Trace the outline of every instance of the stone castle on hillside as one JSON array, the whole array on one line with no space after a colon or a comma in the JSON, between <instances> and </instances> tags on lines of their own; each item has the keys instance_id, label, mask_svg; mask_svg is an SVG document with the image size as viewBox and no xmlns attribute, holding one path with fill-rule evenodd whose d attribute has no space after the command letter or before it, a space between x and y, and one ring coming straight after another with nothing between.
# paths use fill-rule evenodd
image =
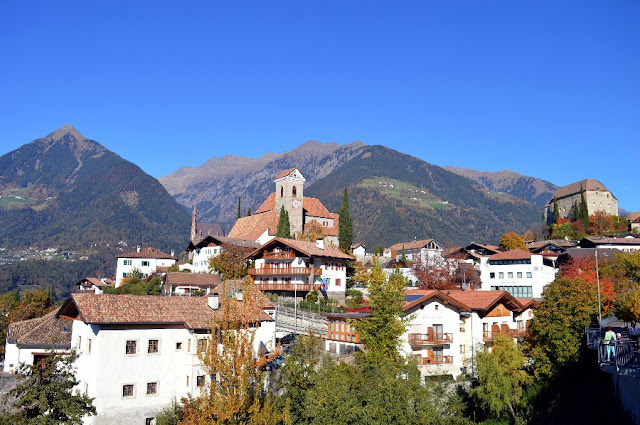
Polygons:
<instances>
[{"instance_id":1,"label":"stone castle on hillside","mask_svg":"<svg viewBox=\"0 0 640 425\"><path fill-rule=\"evenodd\" d=\"M553 221L554 213L554 201L558 203L559 217L574 220L576 217L576 206L580 204L583 191L590 216L597 211L602 211L608 215L618 215L618 205L617 200L613 194L599 181L594 179L586 179L558 188L553 197L548 201L544 208L545 222L550 225Z\"/></svg>"},{"instance_id":2,"label":"stone castle on hillside","mask_svg":"<svg viewBox=\"0 0 640 425\"><path fill-rule=\"evenodd\" d=\"M328 211L324 205L316 198L304 197L304 183L306 179L297 168L292 168L277 175L274 180L276 190L268 197L253 215L239 218L229 233L229 237L254 241L262 245L275 237L278 224L280 211L283 205L289 216L291 235L301 234L313 222L318 223L326 236L326 242L338 246L338 229L339 215Z\"/></svg>"}]
</instances>

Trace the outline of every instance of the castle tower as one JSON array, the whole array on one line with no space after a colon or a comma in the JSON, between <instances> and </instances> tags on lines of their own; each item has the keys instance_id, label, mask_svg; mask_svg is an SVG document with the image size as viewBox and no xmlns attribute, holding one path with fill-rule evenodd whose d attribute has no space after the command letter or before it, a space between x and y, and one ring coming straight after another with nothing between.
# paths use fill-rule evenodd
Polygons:
<instances>
[{"instance_id":1,"label":"castle tower","mask_svg":"<svg viewBox=\"0 0 640 425\"><path fill-rule=\"evenodd\" d=\"M278 213L283 205L289 215L290 229L292 236L303 231L303 193L305 179L298 169L294 168L281 173L273 180L276 184L275 201L275 208Z\"/></svg>"}]
</instances>

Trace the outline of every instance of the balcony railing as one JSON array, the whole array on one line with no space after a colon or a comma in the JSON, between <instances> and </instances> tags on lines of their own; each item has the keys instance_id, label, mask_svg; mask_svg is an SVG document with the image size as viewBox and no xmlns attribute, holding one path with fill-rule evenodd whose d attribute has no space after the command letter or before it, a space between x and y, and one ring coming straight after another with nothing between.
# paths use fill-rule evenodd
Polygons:
<instances>
[{"instance_id":1,"label":"balcony railing","mask_svg":"<svg viewBox=\"0 0 640 425\"><path fill-rule=\"evenodd\" d=\"M452 333L445 333L423 334L413 333L409 334L408 343L413 347L420 347L430 345L435 345L452 344Z\"/></svg>"},{"instance_id":2,"label":"balcony railing","mask_svg":"<svg viewBox=\"0 0 640 425\"><path fill-rule=\"evenodd\" d=\"M258 288L262 291L301 291L299 292L311 291L312 289L319 290L321 285L300 284L284 283L257 283Z\"/></svg>"},{"instance_id":3,"label":"balcony railing","mask_svg":"<svg viewBox=\"0 0 640 425\"><path fill-rule=\"evenodd\" d=\"M277 252L265 252L263 256L264 259L273 260L291 260L296 258L295 252L291 251L279 251Z\"/></svg>"},{"instance_id":4,"label":"balcony railing","mask_svg":"<svg viewBox=\"0 0 640 425\"><path fill-rule=\"evenodd\" d=\"M505 336L509 338L520 338L526 336L528 333L526 329L507 329L509 330L502 329L504 330L483 331L483 341L491 341L495 338L500 335Z\"/></svg>"},{"instance_id":5,"label":"balcony railing","mask_svg":"<svg viewBox=\"0 0 640 425\"><path fill-rule=\"evenodd\" d=\"M421 366L429 365L452 364L453 362L453 356L448 355L446 356L424 357L418 359L418 365Z\"/></svg>"},{"instance_id":6,"label":"balcony railing","mask_svg":"<svg viewBox=\"0 0 640 425\"><path fill-rule=\"evenodd\" d=\"M318 268L308 267L288 267L286 268L252 268L248 269L248 274L254 276L272 276L295 275L308 275L313 274L317 276L322 276L322 269Z\"/></svg>"}]
</instances>

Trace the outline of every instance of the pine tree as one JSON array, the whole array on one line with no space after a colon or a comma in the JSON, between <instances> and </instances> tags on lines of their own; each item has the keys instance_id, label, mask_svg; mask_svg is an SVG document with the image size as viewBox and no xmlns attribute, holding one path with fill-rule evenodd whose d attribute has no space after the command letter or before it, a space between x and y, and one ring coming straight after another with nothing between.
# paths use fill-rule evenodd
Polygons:
<instances>
[{"instance_id":1,"label":"pine tree","mask_svg":"<svg viewBox=\"0 0 640 425\"><path fill-rule=\"evenodd\" d=\"M553 209L554 223L557 223L560 216L559 208L556 197L554 195L553 202Z\"/></svg>"},{"instance_id":2,"label":"pine tree","mask_svg":"<svg viewBox=\"0 0 640 425\"><path fill-rule=\"evenodd\" d=\"M238 219L241 218L241 199L239 196L238 198L237 213L237 217Z\"/></svg>"},{"instance_id":3,"label":"pine tree","mask_svg":"<svg viewBox=\"0 0 640 425\"><path fill-rule=\"evenodd\" d=\"M582 186L580 191L581 197L579 213L579 219L583 225L583 226L585 230L589 229L589 217L588 206L585 195L585 192Z\"/></svg>"},{"instance_id":4,"label":"pine tree","mask_svg":"<svg viewBox=\"0 0 640 425\"><path fill-rule=\"evenodd\" d=\"M290 226L288 212L285 210L284 205L281 208L279 218L278 226L276 234L277 237L290 238Z\"/></svg>"},{"instance_id":5,"label":"pine tree","mask_svg":"<svg viewBox=\"0 0 640 425\"><path fill-rule=\"evenodd\" d=\"M249 207L247 210L247 216L251 216L251 210Z\"/></svg>"},{"instance_id":6,"label":"pine tree","mask_svg":"<svg viewBox=\"0 0 640 425\"><path fill-rule=\"evenodd\" d=\"M350 249L353 242L353 224L349 209L349 201L347 188L345 185L343 196L343 200L341 209L339 211L339 245L341 249L346 250Z\"/></svg>"}]
</instances>

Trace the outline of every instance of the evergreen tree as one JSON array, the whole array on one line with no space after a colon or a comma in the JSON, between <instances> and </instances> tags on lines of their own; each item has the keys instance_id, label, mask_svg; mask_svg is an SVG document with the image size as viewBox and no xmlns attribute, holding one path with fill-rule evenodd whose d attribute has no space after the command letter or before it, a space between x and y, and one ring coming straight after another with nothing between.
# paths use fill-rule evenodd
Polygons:
<instances>
[{"instance_id":1,"label":"evergreen tree","mask_svg":"<svg viewBox=\"0 0 640 425\"><path fill-rule=\"evenodd\" d=\"M285 210L284 205L281 208L279 218L278 226L276 234L277 237L290 238L290 226L288 212Z\"/></svg>"},{"instance_id":2,"label":"evergreen tree","mask_svg":"<svg viewBox=\"0 0 640 425\"><path fill-rule=\"evenodd\" d=\"M347 188L345 185L343 196L343 200L341 209L339 211L339 245L341 249L346 250L350 249L353 242L353 224L349 209L349 201Z\"/></svg>"},{"instance_id":3,"label":"evergreen tree","mask_svg":"<svg viewBox=\"0 0 640 425\"><path fill-rule=\"evenodd\" d=\"M589 229L589 217L588 206L585 195L585 192L581 185L580 192L581 196L579 212L579 220L582 224L585 230Z\"/></svg>"},{"instance_id":4,"label":"evergreen tree","mask_svg":"<svg viewBox=\"0 0 640 425\"><path fill-rule=\"evenodd\" d=\"M249 207L247 210L247 216L251 216L251 210Z\"/></svg>"},{"instance_id":5,"label":"evergreen tree","mask_svg":"<svg viewBox=\"0 0 640 425\"><path fill-rule=\"evenodd\" d=\"M241 218L241 199L239 196L238 198L237 213L237 217L238 219Z\"/></svg>"},{"instance_id":6,"label":"evergreen tree","mask_svg":"<svg viewBox=\"0 0 640 425\"><path fill-rule=\"evenodd\" d=\"M557 223L560 216L559 208L556 197L554 195L553 202L553 209L554 223Z\"/></svg>"}]
</instances>

